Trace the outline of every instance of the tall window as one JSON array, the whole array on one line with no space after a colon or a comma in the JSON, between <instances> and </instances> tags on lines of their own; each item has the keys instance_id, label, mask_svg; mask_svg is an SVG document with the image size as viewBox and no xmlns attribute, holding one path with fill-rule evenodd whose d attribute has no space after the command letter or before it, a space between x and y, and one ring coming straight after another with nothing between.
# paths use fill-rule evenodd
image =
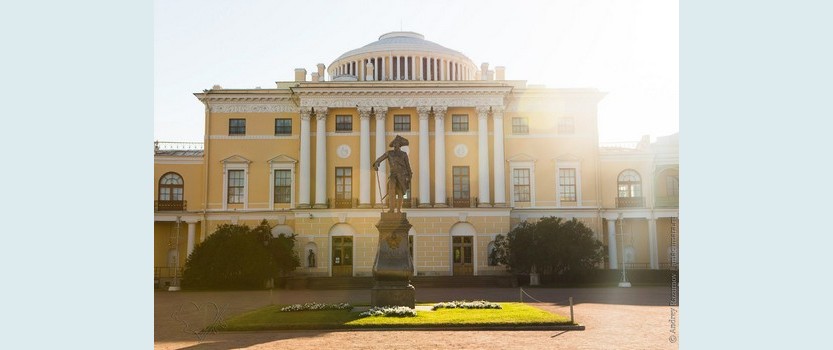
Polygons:
<instances>
[{"instance_id":1,"label":"tall window","mask_svg":"<svg viewBox=\"0 0 833 350\"><path fill-rule=\"evenodd\" d=\"M618 177L618 197L622 198L633 197L642 197L641 188L641 178L639 174L633 170L629 169L620 173Z\"/></svg>"},{"instance_id":2,"label":"tall window","mask_svg":"<svg viewBox=\"0 0 833 350\"><path fill-rule=\"evenodd\" d=\"M339 132L348 132L352 131L352 116L348 115L337 115L336 118L336 131Z\"/></svg>"},{"instance_id":3,"label":"tall window","mask_svg":"<svg viewBox=\"0 0 833 350\"><path fill-rule=\"evenodd\" d=\"M290 135L292 132L292 126L291 119L277 118L279 119L275 119L275 135Z\"/></svg>"},{"instance_id":4,"label":"tall window","mask_svg":"<svg viewBox=\"0 0 833 350\"><path fill-rule=\"evenodd\" d=\"M512 119L512 133L515 134L529 134L528 118L524 118L514 117Z\"/></svg>"},{"instance_id":5,"label":"tall window","mask_svg":"<svg viewBox=\"0 0 833 350\"><path fill-rule=\"evenodd\" d=\"M468 115L452 115L452 132L464 132L469 131Z\"/></svg>"},{"instance_id":6,"label":"tall window","mask_svg":"<svg viewBox=\"0 0 833 350\"><path fill-rule=\"evenodd\" d=\"M410 115L394 115L394 131L410 131L411 129L411 120Z\"/></svg>"},{"instance_id":7,"label":"tall window","mask_svg":"<svg viewBox=\"0 0 833 350\"><path fill-rule=\"evenodd\" d=\"M159 191L158 200L163 201L182 201L183 199L184 182L181 176L175 173L168 173L163 175L159 182Z\"/></svg>"},{"instance_id":8,"label":"tall window","mask_svg":"<svg viewBox=\"0 0 833 350\"><path fill-rule=\"evenodd\" d=\"M521 168L519 169L514 169L513 174L514 193L514 197L516 202L530 202L530 170L526 168Z\"/></svg>"},{"instance_id":9,"label":"tall window","mask_svg":"<svg viewBox=\"0 0 833 350\"><path fill-rule=\"evenodd\" d=\"M244 170L228 170L228 197L228 204L243 203L244 195Z\"/></svg>"},{"instance_id":10,"label":"tall window","mask_svg":"<svg viewBox=\"0 0 833 350\"><path fill-rule=\"evenodd\" d=\"M469 166L453 166L453 199L466 199L470 198L469 170Z\"/></svg>"},{"instance_id":11,"label":"tall window","mask_svg":"<svg viewBox=\"0 0 833 350\"><path fill-rule=\"evenodd\" d=\"M246 133L246 120L244 119L230 119L229 122L229 135L245 135Z\"/></svg>"},{"instance_id":12,"label":"tall window","mask_svg":"<svg viewBox=\"0 0 833 350\"><path fill-rule=\"evenodd\" d=\"M674 176L667 176L666 179L666 192L667 196L679 196L679 181L678 177Z\"/></svg>"},{"instance_id":13,"label":"tall window","mask_svg":"<svg viewBox=\"0 0 833 350\"><path fill-rule=\"evenodd\" d=\"M290 203L291 197L291 170L274 170L274 203Z\"/></svg>"},{"instance_id":14,"label":"tall window","mask_svg":"<svg viewBox=\"0 0 833 350\"><path fill-rule=\"evenodd\" d=\"M336 180L335 178L336 192L336 207L347 208L351 207L352 195L352 167L337 167L335 170Z\"/></svg>"},{"instance_id":15,"label":"tall window","mask_svg":"<svg viewBox=\"0 0 833 350\"><path fill-rule=\"evenodd\" d=\"M574 118L570 117L561 117L563 118L559 118L558 125L558 133L561 134L573 134L575 133L575 129Z\"/></svg>"},{"instance_id":16,"label":"tall window","mask_svg":"<svg viewBox=\"0 0 833 350\"><path fill-rule=\"evenodd\" d=\"M560 168L559 171L559 175L560 197L561 201L576 201L576 168Z\"/></svg>"}]
</instances>

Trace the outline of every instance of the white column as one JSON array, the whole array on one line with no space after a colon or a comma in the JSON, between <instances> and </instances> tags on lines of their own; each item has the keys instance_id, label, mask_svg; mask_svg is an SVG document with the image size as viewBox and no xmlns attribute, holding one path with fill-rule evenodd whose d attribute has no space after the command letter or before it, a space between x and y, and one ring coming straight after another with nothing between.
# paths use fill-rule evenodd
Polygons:
<instances>
[{"instance_id":1,"label":"white column","mask_svg":"<svg viewBox=\"0 0 833 350\"><path fill-rule=\"evenodd\" d=\"M404 64L404 80L412 80L412 75L410 72L411 67L408 61L409 56L403 56Z\"/></svg>"},{"instance_id":2,"label":"white column","mask_svg":"<svg viewBox=\"0 0 833 350\"><path fill-rule=\"evenodd\" d=\"M385 66L384 57L381 57L379 60L379 66L381 79L380 80L384 81L386 77L385 72Z\"/></svg>"},{"instance_id":3,"label":"white column","mask_svg":"<svg viewBox=\"0 0 833 350\"><path fill-rule=\"evenodd\" d=\"M387 107L374 107L374 110L376 118L376 140L375 138L376 157L374 161L380 157L385 153L387 149L385 139L385 120L387 109ZM378 192L375 198L375 207L380 208L384 206L382 199L386 192L387 177L386 168L386 162L382 162L379 167L378 174L378 184L376 188Z\"/></svg>"},{"instance_id":4,"label":"white column","mask_svg":"<svg viewBox=\"0 0 833 350\"><path fill-rule=\"evenodd\" d=\"M300 161L299 159L300 173L298 178L299 188L298 208L310 208L310 168L310 108L301 108L300 113Z\"/></svg>"},{"instance_id":5,"label":"white column","mask_svg":"<svg viewBox=\"0 0 833 350\"><path fill-rule=\"evenodd\" d=\"M430 194L430 171L429 148L429 119L430 107L417 107L419 118L419 172L418 176L419 186L419 192L420 208L431 207Z\"/></svg>"},{"instance_id":6,"label":"white column","mask_svg":"<svg viewBox=\"0 0 833 350\"><path fill-rule=\"evenodd\" d=\"M656 218L648 218L648 239L650 258L650 269L659 269L658 260L657 232L656 227Z\"/></svg>"},{"instance_id":7,"label":"white column","mask_svg":"<svg viewBox=\"0 0 833 350\"><path fill-rule=\"evenodd\" d=\"M488 143L488 114L490 110L489 106L477 106L478 122L478 172L479 203L478 207L490 207L490 186Z\"/></svg>"},{"instance_id":8,"label":"white column","mask_svg":"<svg viewBox=\"0 0 833 350\"><path fill-rule=\"evenodd\" d=\"M609 265L609 269L617 269L618 264L617 259L616 227L616 219L608 219L608 243Z\"/></svg>"},{"instance_id":9,"label":"white column","mask_svg":"<svg viewBox=\"0 0 833 350\"><path fill-rule=\"evenodd\" d=\"M316 117L316 191L314 208L327 208L327 185L326 177L327 173L326 148L326 123L327 107L317 107L314 109Z\"/></svg>"},{"instance_id":10,"label":"white column","mask_svg":"<svg viewBox=\"0 0 833 350\"><path fill-rule=\"evenodd\" d=\"M505 168L504 147L503 116L504 106L492 106L492 113L494 128L493 136L494 152L493 156L494 186L494 197L495 207L504 207L506 202Z\"/></svg>"},{"instance_id":11,"label":"white column","mask_svg":"<svg viewBox=\"0 0 833 350\"><path fill-rule=\"evenodd\" d=\"M195 243L196 222L187 222L188 226L187 243L187 252L186 257L190 255L194 249Z\"/></svg>"},{"instance_id":12,"label":"white column","mask_svg":"<svg viewBox=\"0 0 833 350\"><path fill-rule=\"evenodd\" d=\"M358 111L360 115L360 159L359 208L371 208L370 196L371 190L371 165L372 161L370 158L370 121L371 107L359 107Z\"/></svg>"},{"instance_id":13,"label":"white column","mask_svg":"<svg viewBox=\"0 0 833 350\"><path fill-rule=\"evenodd\" d=\"M434 107L435 133L435 190L434 207L447 207L446 202L446 177L445 144L444 119L447 109L446 105L439 107Z\"/></svg>"}]
</instances>

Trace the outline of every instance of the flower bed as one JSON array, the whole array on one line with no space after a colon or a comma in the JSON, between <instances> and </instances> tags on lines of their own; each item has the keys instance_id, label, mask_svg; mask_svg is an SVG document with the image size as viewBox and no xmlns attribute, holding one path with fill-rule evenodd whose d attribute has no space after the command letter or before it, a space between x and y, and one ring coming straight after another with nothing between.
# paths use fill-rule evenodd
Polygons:
<instances>
[{"instance_id":1,"label":"flower bed","mask_svg":"<svg viewBox=\"0 0 833 350\"><path fill-rule=\"evenodd\" d=\"M306 311L335 310L349 310L353 308L352 304L347 303L329 304L324 304L314 302L310 303L300 304L295 304L281 308L280 311L283 312Z\"/></svg>"},{"instance_id":2,"label":"flower bed","mask_svg":"<svg viewBox=\"0 0 833 350\"><path fill-rule=\"evenodd\" d=\"M389 317L416 317L417 315L415 310L404 306L394 307L387 306L385 307L373 307L367 311L360 313L358 317L370 317L374 316Z\"/></svg>"},{"instance_id":3,"label":"flower bed","mask_svg":"<svg viewBox=\"0 0 833 350\"><path fill-rule=\"evenodd\" d=\"M453 308L476 309L501 309L500 305L496 303L493 303L483 300L479 301L460 301L442 302L435 304L432 308L432 310L436 310L442 308L455 309Z\"/></svg>"}]
</instances>

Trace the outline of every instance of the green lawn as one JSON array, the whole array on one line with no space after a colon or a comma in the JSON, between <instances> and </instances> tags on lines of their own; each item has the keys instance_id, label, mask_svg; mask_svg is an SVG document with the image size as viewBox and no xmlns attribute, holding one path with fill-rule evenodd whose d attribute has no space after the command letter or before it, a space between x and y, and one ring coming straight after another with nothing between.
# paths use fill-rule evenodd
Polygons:
<instances>
[{"instance_id":1,"label":"green lawn","mask_svg":"<svg viewBox=\"0 0 833 350\"><path fill-rule=\"evenodd\" d=\"M381 328L409 327L438 328L484 326L550 326L571 324L569 318L551 313L520 303L499 303L503 309L439 309L435 311L417 311L417 317L371 317L359 318L359 312L339 310L317 311L283 312L279 311L282 306L270 306L227 319L222 330L233 331L307 329Z\"/></svg>"}]
</instances>

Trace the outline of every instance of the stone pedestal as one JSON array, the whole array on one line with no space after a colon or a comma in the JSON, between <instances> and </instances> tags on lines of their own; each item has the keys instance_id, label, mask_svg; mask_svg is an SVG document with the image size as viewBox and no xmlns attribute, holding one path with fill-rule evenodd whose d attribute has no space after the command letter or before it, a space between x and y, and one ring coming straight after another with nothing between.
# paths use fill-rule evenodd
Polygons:
<instances>
[{"instance_id":1,"label":"stone pedestal","mask_svg":"<svg viewBox=\"0 0 833 350\"><path fill-rule=\"evenodd\" d=\"M374 286L371 291L371 306L405 306L415 308L415 288L409 283L413 270L413 264L409 249L408 232L412 226L407 220L406 213L382 213L381 219L376 226L379 231L379 244L373 268Z\"/></svg>"}]
</instances>

